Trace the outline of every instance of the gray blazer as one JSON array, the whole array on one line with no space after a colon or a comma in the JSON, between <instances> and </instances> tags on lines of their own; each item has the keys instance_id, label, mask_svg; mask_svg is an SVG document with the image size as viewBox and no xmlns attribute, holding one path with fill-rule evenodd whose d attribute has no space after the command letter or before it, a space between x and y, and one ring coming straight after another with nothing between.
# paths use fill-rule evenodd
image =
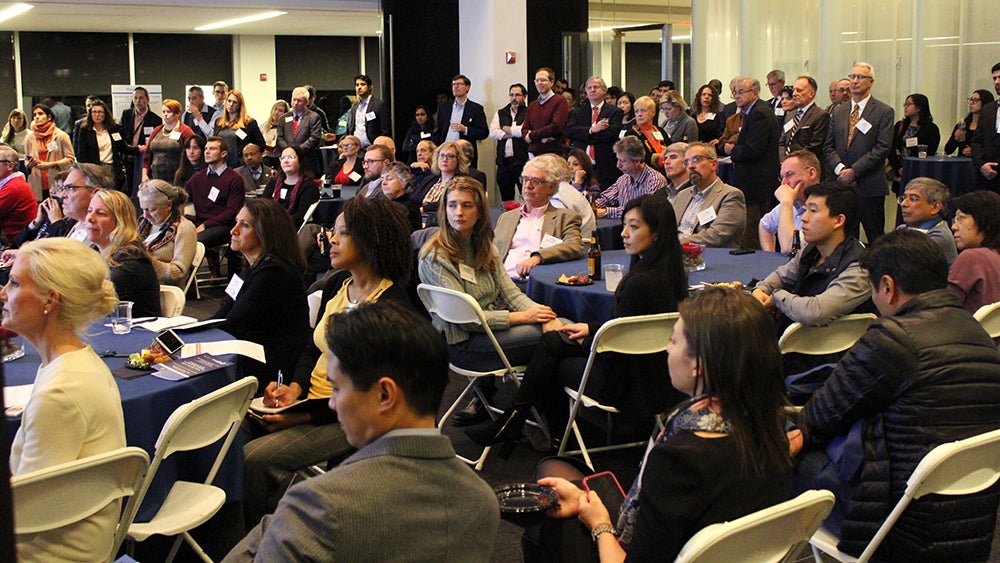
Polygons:
<instances>
[{"instance_id":1,"label":"gray blazer","mask_svg":"<svg viewBox=\"0 0 1000 563\"><path fill-rule=\"evenodd\" d=\"M478 562L490 560L499 521L498 502L490 486L457 458L448 438L440 435L410 435L391 431L365 446L330 472L299 483L287 491L274 514L263 519L225 558L224 562L331 561L375 561Z\"/></svg>"},{"instance_id":2,"label":"gray blazer","mask_svg":"<svg viewBox=\"0 0 1000 563\"><path fill-rule=\"evenodd\" d=\"M884 171L884 164L892 145L892 126L894 122L894 112L891 107L871 97L860 116L873 126L864 134L859 128L855 133L851 145L847 147L849 119L852 108L852 102L844 102L835 107L831 113L831 123L823 151L825 162L831 172L835 172L838 165L842 163L847 167L852 168L856 174L859 193L859 197L878 197L889 193Z\"/></svg>"},{"instance_id":3,"label":"gray blazer","mask_svg":"<svg viewBox=\"0 0 1000 563\"><path fill-rule=\"evenodd\" d=\"M698 223L690 236L681 239L680 243L693 243L713 247L725 247L736 248L740 246L747 221L745 198L743 192L737 188L727 185L718 178L706 191L706 198L699 211L713 207L716 213L715 219L705 224ZM691 201L693 188L689 187L679 192L673 204L676 217L679 224Z\"/></svg>"},{"instance_id":4,"label":"gray blazer","mask_svg":"<svg viewBox=\"0 0 1000 563\"><path fill-rule=\"evenodd\" d=\"M280 151L289 146L298 145L304 152L308 153L318 148L322 137L321 124L322 120L318 113L307 109L300 118L297 133L293 133L294 127L294 122L288 118L293 118L293 112L289 111L279 118L277 140L277 147Z\"/></svg>"},{"instance_id":5,"label":"gray blazer","mask_svg":"<svg viewBox=\"0 0 1000 563\"><path fill-rule=\"evenodd\" d=\"M581 218L577 213L568 209L556 208L550 204L543 219L542 236L548 234L560 239L562 243L537 250L543 264L563 262L582 258L584 254L584 246L581 234ZM520 219L520 209L515 209L504 213L499 218L495 229L494 240L501 260L505 260Z\"/></svg>"}]
</instances>

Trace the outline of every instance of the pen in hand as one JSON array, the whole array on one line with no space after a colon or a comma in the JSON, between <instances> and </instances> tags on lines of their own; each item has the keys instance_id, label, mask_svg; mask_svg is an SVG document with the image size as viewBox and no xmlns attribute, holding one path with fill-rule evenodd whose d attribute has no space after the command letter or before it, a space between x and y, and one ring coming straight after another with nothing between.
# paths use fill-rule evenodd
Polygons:
<instances>
[{"instance_id":1,"label":"pen in hand","mask_svg":"<svg viewBox=\"0 0 1000 563\"><path fill-rule=\"evenodd\" d=\"M275 390L275 395L274 399L275 403L275 407L280 406L279 401L280 397L278 393L282 385L283 381L283 374L280 369L277 376L277 384Z\"/></svg>"}]
</instances>

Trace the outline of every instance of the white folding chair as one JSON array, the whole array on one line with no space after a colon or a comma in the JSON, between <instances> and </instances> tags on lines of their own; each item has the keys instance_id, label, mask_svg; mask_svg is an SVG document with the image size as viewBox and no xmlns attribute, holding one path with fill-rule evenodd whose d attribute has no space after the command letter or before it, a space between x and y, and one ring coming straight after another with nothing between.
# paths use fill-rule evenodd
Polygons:
<instances>
[{"instance_id":1,"label":"white folding chair","mask_svg":"<svg viewBox=\"0 0 1000 563\"><path fill-rule=\"evenodd\" d=\"M160 298L161 314L165 317L175 317L182 314L186 303L186 298L184 292L180 287L162 284L160 286Z\"/></svg>"},{"instance_id":2,"label":"white folding chair","mask_svg":"<svg viewBox=\"0 0 1000 563\"><path fill-rule=\"evenodd\" d=\"M597 408L610 415L621 413L616 407L603 404L585 394L586 387L598 354L610 352L632 355L648 354L665 351L671 339L674 326L679 318L679 312L616 318L605 322L594 336L585 368L578 389L563 387L570 400L570 416L562 437L558 455L572 455L581 454L589 467L594 469L589 453L642 446L648 442L635 442L591 448L587 448L576 421L580 407ZM580 449L567 451L569 434L573 431ZM663 377L667 377L667 364L663 364ZM657 420L657 427L661 421Z\"/></svg>"},{"instance_id":3,"label":"white folding chair","mask_svg":"<svg viewBox=\"0 0 1000 563\"><path fill-rule=\"evenodd\" d=\"M793 561L833 508L835 499L834 494L826 490L809 490L790 500L731 521L706 526L687 541L676 558L674 563L711 563L727 561L738 561L750 563L768 563L782 561Z\"/></svg>"},{"instance_id":4,"label":"white folding chair","mask_svg":"<svg viewBox=\"0 0 1000 563\"><path fill-rule=\"evenodd\" d=\"M212 483L235 437L257 387L257 380L253 377L247 377L178 407L167 420L157 440L155 454L147 477L138 496L140 503L155 475L161 462L176 452L199 449L216 443L221 438L225 438L204 483L177 481L173 484L158 512L148 523L131 523L126 536L135 541L143 541L153 535L178 536L173 544L166 561L173 561L183 538L203 561L212 561L187 531L202 524L214 515L225 502L227 494Z\"/></svg>"},{"instance_id":5,"label":"white folding chair","mask_svg":"<svg viewBox=\"0 0 1000 563\"><path fill-rule=\"evenodd\" d=\"M1000 338L1000 302L985 305L979 308L974 314L974 318L979 321L991 338Z\"/></svg>"},{"instance_id":6,"label":"white folding chair","mask_svg":"<svg viewBox=\"0 0 1000 563\"><path fill-rule=\"evenodd\" d=\"M126 447L17 476L11 478L11 486L16 534L30 534L52 530L77 522L93 515L117 499L129 496L129 500L115 530L127 529L140 500L136 494L149 466L149 457L142 448ZM121 542L119 534L115 533L109 551L101 557L101 561L110 561L117 552Z\"/></svg>"},{"instance_id":7,"label":"white folding chair","mask_svg":"<svg viewBox=\"0 0 1000 563\"><path fill-rule=\"evenodd\" d=\"M839 539L824 528L817 531L810 541L816 563L821 563L820 550L839 561L864 563L870 559L912 500L931 494L955 496L973 494L992 486L1000 477L1000 429L961 440L939 445L926 454L909 478L903 495L878 530L860 557L855 558L838 550Z\"/></svg>"},{"instance_id":8,"label":"white folding chair","mask_svg":"<svg viewBox=\"0 0 1000 563\"><path fill-rule=\"evenodd\" d=\"M480 325L492 343L495 350L504 367L496 370L488 371L476 371L449 364L451 370L466 377L470 382L442 416L438 424L439 429L450 418L453 412L466 398L470 392L475 392L484 405L489 404L476 387L477 379L483 377L501 377L512 380L519 387L519 376L523 374L525 366L512 366L491 330L481 309L476 301L466 293L421 283L416 290L429 313L435 314L444 321L455 324L473 324ZM477 470L481 470L491 448L487 446L476 460L457 456ZM538 425L549 439L548 432L544 425L529 420L528 424ZM533 407L531 413L536 421L541 419ZM490 408L491 417L500 409Z\"/></svg>"},{"instance_id":9,"label":"white folding chair","mask_svg":"<svg viewBox=\"0 0 1000 563\"><path fill-rule=\"evenodd\" d=\"M183 290L186 296L193 282L195 286L195 295L196 299L200 299L200 293L197 282L197 272L201 265L204 259L206 251L205 245L197 241L195 253L190 271Z\"/></svg>"},{"instance_id":10,"label":"white folding chair","mask_svg":"<svg viewBox=\"0 0 1000 563\"><path fill-rule=\"evenodd\" d=\"M876 319L876 315L869 313L846 315L837 319L827 326L810 326L797 322L789 326L779 338L779 347L782 354L795 353L810 355L822 355L842 352L850 348L867 330L872 321Z\"/></svg>"}]
</instances>

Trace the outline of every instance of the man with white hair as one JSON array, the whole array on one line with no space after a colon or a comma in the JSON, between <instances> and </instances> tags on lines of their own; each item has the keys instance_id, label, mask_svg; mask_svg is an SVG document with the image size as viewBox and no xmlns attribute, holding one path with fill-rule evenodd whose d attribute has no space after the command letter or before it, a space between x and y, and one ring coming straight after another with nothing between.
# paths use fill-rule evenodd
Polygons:
<instances>
[{"instance_id":1,"label":"man with white hair","mask_svg":"<svg viewBox=\"0 0 1000 563\"><path fill-rule=\"evenodd\" d=\"M595 165L596 176L601 189L609 187L622 173L617 169L613 146L619 135L623 118L622 110L604 101L607 88L603 79L598 76L592 76L586 81L585 90L588 101L571 111L565 135L570 139L572 146L585 151Z\"/></svg>"},{"instance_id":2,"label":"man with white hair","mask_svg":"<svg viewBox=\"0 0 1000 563\"><path fill-rule=\"evenodd\" d=\"M279 153L289 146L299 146L306 158L306 162L299 164L307 165L318 178L322 173L322 163L319 151L320 142L322 138L321 119L319 115L308 108L309 93L306 88L301 86L294 89L292 93L290 111L282 115L279 119L277 138L277 146Z\"/></svg>"}]
</instances>

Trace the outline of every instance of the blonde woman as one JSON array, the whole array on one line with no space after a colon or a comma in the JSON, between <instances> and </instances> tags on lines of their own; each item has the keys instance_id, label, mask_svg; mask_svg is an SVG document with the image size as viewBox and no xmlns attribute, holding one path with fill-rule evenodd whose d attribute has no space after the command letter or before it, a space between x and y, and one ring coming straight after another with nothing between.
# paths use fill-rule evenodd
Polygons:
<instances>
[{"instance_id":1,"label":"blonde woman","mask_svg":"<svg viewBox=\"0 0 1000 563\"><path fill-rule=\"evenodd\" d=\"M277 135L280 124L280 117L289 111L289 103L279 98L272 106L269 117L264 123L262 130L263 137L266 142L262 145L264 148L264 155L263 159L264 163L273 168L277 168L279 164L280 151L277 147Z\"/></svg>"},{"instance_id":2,"label":"blonde woman","mask_svg":"<svg viewBox=\"0 0 1000 563\"><path fill-rule=\"evenodd\" d=\"M9 113L7 123L4 127L2 134L0 134L0 140L13 148L20 155L24 155L24 146L25 140L30 132L27 126L27 118L24 112L20 108L15 108Z\"/></svg>"},{"instance_id":3,"label":"blonde woman","mask_svg":"<svg viewBox=\"0 0 1000 563\"><path fill-rule=\"evenodd\" d=\"M247 114L243 94L237 90L229 90L224 106L224 110L216 121L213 134L226 140L229 150L226 160L227 167L234 168L242 165L241 159L244 147L251 143L261 147L265 146L265 139L256 121Z\"/></svg>"}]
</instances>

